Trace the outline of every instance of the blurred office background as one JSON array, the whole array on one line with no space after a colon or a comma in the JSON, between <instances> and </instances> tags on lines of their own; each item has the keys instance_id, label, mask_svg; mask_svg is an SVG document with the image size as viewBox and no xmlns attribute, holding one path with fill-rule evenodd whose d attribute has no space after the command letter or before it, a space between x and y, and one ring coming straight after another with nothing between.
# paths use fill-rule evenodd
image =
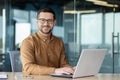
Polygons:
<instances>
[{"instance_id":1,"label":"blurred office background","mask_svg":"<svg viewBox=\"0 0 120 80\"><path fill-rule=\"evenodd\" d=\"M108 50L101 68L100 71L102 73L120 73L120 42L120 38L119 40L120 34L120 5L120 1L118 0L0 0L0 71L11 71L11 66L9 57L8 52L11 51L19 50L20 48L21 41L29 35L34 33L37 31L36 16L38 9L43 7L46 6L53 8L56 14L57 19L57 23L53 31L54 34L59 37L64 41L66 50L66 55L71 65L75 66L77 62L82 49L89 49L97 48L95 49L107 48Z\"/></svg>"}]
</instances>

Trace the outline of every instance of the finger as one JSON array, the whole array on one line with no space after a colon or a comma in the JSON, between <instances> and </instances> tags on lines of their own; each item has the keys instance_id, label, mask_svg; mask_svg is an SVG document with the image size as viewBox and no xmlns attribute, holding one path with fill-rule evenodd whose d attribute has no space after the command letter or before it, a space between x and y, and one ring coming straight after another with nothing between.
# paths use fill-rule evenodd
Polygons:
<instances>
[{"instance_id":1,"label":"finger","mask_svg":"<svg viewBox=\"0 0 120 80\"><path fill-rule=\"evenodd\" d=\"M74 71L76 68L76 66L74 66L73 69Z\"/></svg>"},{"instance_id":2,"label":"finger","mask_svg":"<svg viewBox=\"0 0 120 80\"><path fill-rule=\"evenodd\" d=\"M64 71L63 74L65 74L70 75L71 73Z\"/></svg>"},{"instance_id":3,"label":"finger","mask_svg":"<svg viewBox=\"0 0 120 80\"><path fill-rule=\"evenodd\" d=\"M64 69L64 73L65 72L68 74L73 74L74 71L71 69Z\"/></svg>"}]
</instances>

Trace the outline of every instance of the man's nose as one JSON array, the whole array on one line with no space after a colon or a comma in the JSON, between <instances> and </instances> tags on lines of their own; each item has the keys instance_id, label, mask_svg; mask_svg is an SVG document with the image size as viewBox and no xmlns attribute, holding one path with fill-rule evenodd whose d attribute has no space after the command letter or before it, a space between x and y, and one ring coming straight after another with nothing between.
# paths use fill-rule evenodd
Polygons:
<instances>
[{"instance_id":1,"label":"man's nose","mask_svg":"<svg viewBox=\"0 0 120 80\"><path fill-rule=\"evenodd\" d=\"M47 20L46 22L45 20L44 25L48 25L49 24Z\"/></svg>"}]
</instances>

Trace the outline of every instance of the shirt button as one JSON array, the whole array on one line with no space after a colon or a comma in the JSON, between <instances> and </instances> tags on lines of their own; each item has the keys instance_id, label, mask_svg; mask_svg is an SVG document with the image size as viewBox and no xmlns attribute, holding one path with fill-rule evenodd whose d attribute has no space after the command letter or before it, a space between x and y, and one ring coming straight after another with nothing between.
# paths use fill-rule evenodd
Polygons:
<instances>
[{"instance_id":1,"label":"shirt button","mask_svg":"<svg viewBox=\"0 0 120 80\"><path fill-rule=\"evenodd\" d=\"M42 41L47 41L45 39Z\"/></svg>"},{"instance_id":2,"label":"shirt button","mask_svg":"<svg viewBox=\"0 0 120 80\"><path fill-rule=\"evenodd\" d=\"M48 56L50 56L50 53L48 53Z\"/></svg>"}]
</instances>

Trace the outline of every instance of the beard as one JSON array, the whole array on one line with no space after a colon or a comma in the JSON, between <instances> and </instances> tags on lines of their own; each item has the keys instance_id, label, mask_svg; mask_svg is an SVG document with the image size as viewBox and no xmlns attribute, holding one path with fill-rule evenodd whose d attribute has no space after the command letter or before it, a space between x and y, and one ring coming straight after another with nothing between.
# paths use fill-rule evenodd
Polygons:
<instances>
[{"instance_id":1,"label":"beard","mask_svg":"<svg viewBox=\"0 0 120 80\"><path fill-rule=\"evenodd\" d=\"M48 26L41 26L43 27L39 30L44 34L50 34L52 32L53 28L49 29L51 28Z\"/></svg>"}]
</instances>

